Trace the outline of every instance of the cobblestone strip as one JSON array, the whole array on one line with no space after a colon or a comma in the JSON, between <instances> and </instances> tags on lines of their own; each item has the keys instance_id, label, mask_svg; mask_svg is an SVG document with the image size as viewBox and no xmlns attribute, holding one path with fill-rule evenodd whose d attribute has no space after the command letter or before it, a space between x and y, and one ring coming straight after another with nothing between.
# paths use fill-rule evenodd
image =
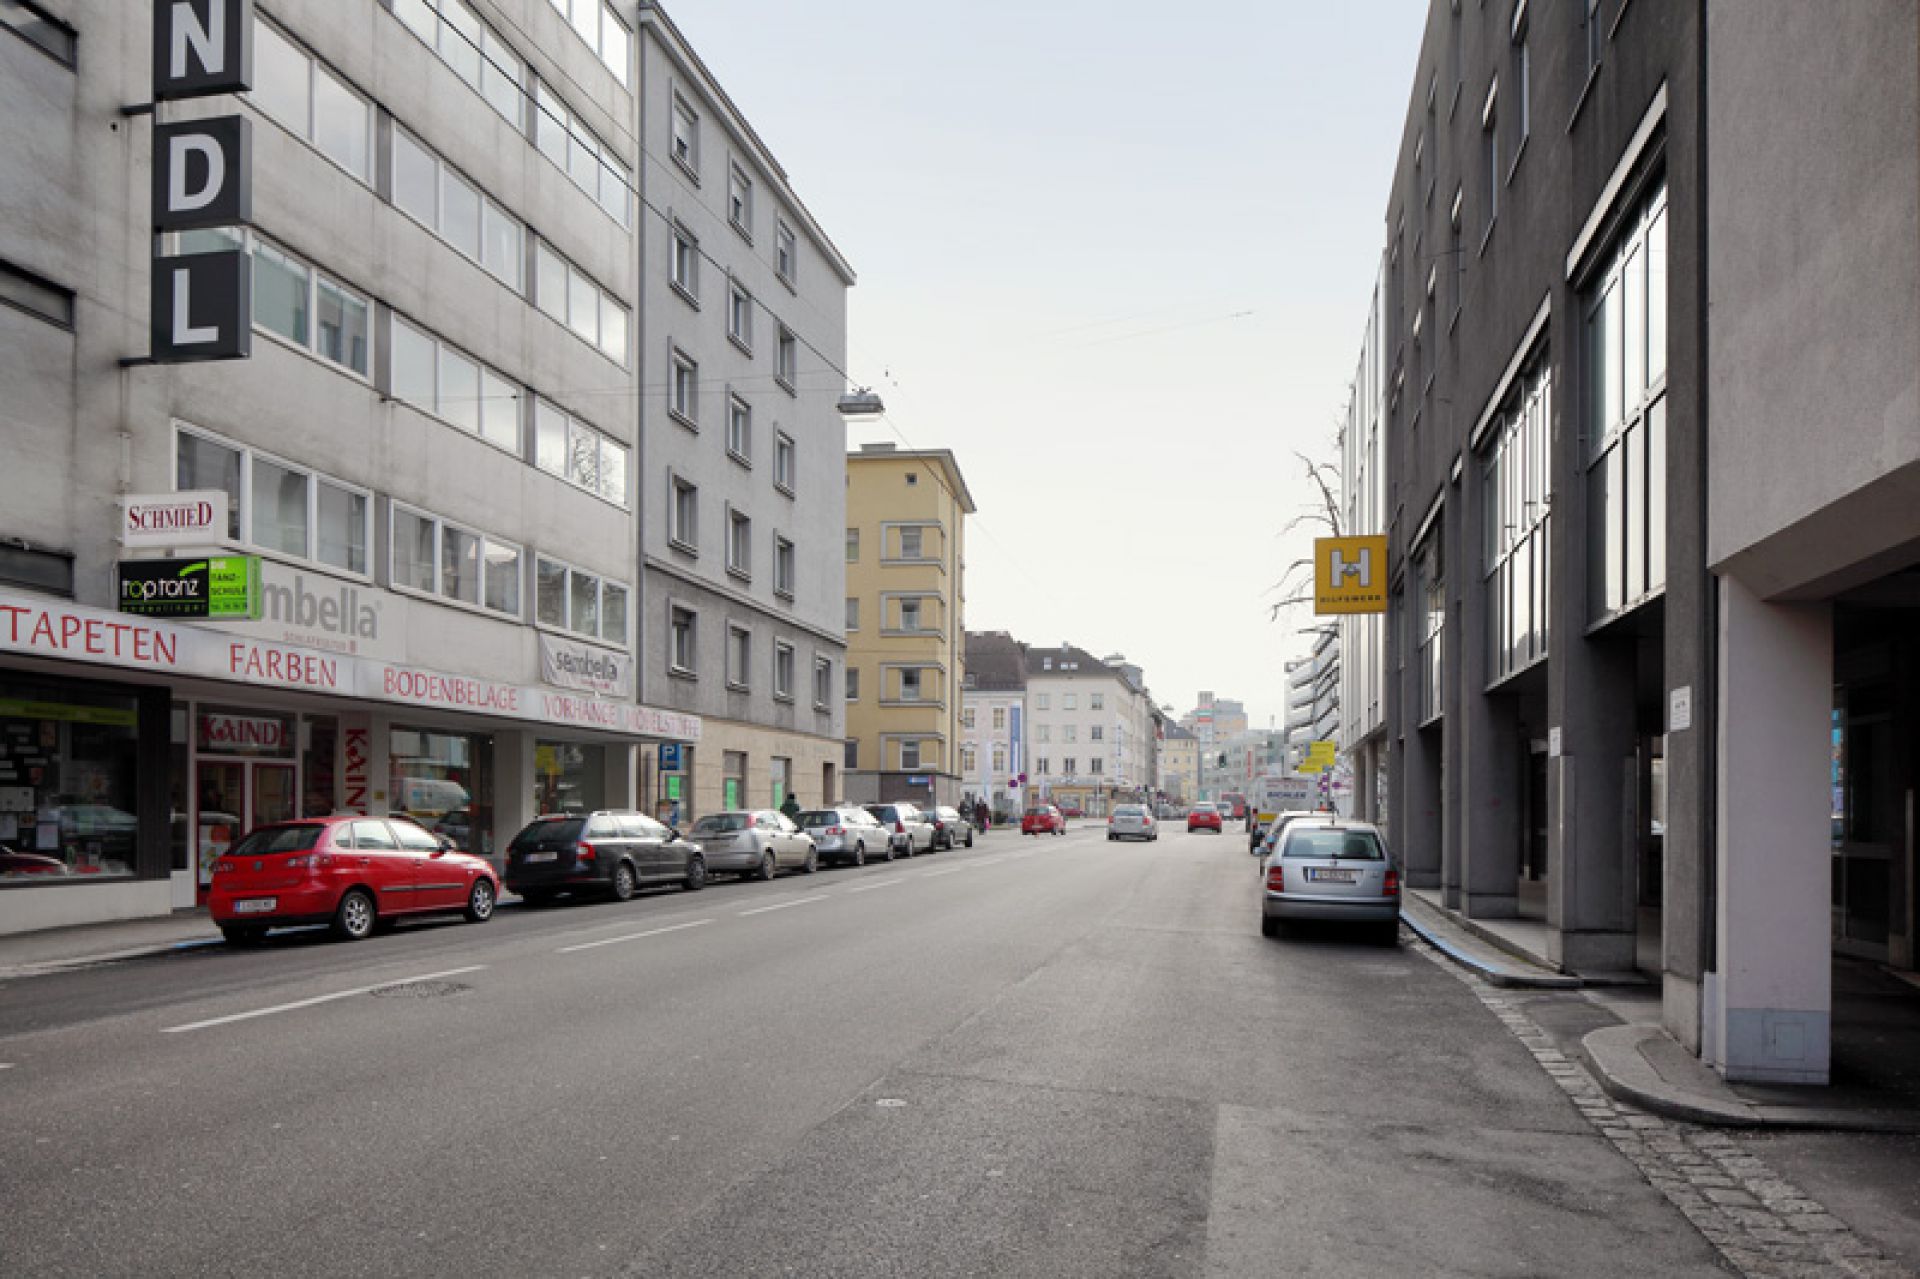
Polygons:
<instances>
[{"instance_id":1,"label":"cobblestone strip","mask_svg":"<svg viewBox=\"0 0 1920 1279\"><path fill-rule=\"evenodd\" d=\"M1752 1279L1825 1279L1829 1276L1860 1276L1869 1279L1911 1279L1913 1272L1889 1258L1721 1130L1664 1119L1610 1097L1583 1064L1564 1055L1546 1032L1525 1013L1519 995L1488 985L1417 938L1410 945L1463 982L1520 1041L1581 1112L1708 1239L1731 1266Z\"/></svg>"}]
</instances>

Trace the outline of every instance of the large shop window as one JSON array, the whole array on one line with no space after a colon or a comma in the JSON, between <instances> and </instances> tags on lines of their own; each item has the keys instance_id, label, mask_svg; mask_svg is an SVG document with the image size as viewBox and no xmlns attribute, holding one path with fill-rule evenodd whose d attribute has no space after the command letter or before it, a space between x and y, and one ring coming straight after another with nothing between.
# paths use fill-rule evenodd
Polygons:
<instances>
[{"instance_id":1,"label":"large shop window","mask_svg":"<svg viewBox=\"0 0 1920 1279\"><path fill-rule=\"evenodd\" d=\"M0 883L46 883L69 877L128 878L137 873L137 792L138 716L135 698L76 688L71 681L49 684L0 680Z\"/></svg>"},{"instance_id":2,"label":"large shop window","mask_svg":"<svg viewBox=\"0 0 1920 1279\"><path fill-rule=\"evenodd\" d=\"M417 591L517 618L521 617L522 548L396 503L392 507L392 558L390 583L396 588Z\"/></svg>"},{"instance_id":3,"label":"large shop window","mask_svg":"<svg viewBox=\"0 0 1920 1279\"><path fill-rule=\"evenodd\" d=\"M430 830L451 840L460 850L486 856L492 853L494 770L494 745L491 735L441 732L427 729L396 726L389 731L389 810L410 815Z\"/></svg>"},{"instance_id":4,"label":"large shop window","mask_svg":"<svg viewBox=\"0 0 1920 1279\"><path fill-rule=\"evenodd\" d=\"M1488 683L1497 682L1528 667L1547 655L1551 408L1551 372L1543 354L1536 357L1498 418L1484 461L1485 572L1487 577Z\"/></svg>"},{"instance_id":5,"label":"large shop window","mask_svg":"<svg viewBox=\"0 0 1920 1279\"><path fill-rule=\"evenodd\" d=\"M229 500L229 537L251 546L361 576L368 576L372 502L370 493L185 427L176 429L175 485L178 491L210 489L226 492Z\"/></svg>"},{"instance_id":6,"label":"large shop window","mask_svg":"<svg viewBox=\"0 0 1920 1279\"><path fill-rule=\"evenodd\" d=\"M183 232L173 237L175 250L183 254L230 251L240 246L252 256L252 310L254 327L276 335L362 377L372 376L371 325L372 305L370 299L313 268L249 230L210 229Z\"/></svg>"},{"instance_id":7,"label":"large shop window","mask_svg":"<svg viewBox=\"0 0 1920 1279\"><path fill-rule=\"evenodd\" d=\"M535 801L539 813L585 813L606 807L606 752L602 745L538 740L535 747Z\"/></svg>"},{"instance_id":8,"label":"large shop window","mask_svg":"<svg viewBox=\"0 0 1920 1279\"><path fill-rule=\"evenodd\" d=\"M537 558L536 618L540 625L568 631L621 648L628 644L629 587L543 556Z\"/></svg>"},{"instance_id":9,"label":"large shop window","mask_svg":"<svg viewBox=\"0 0 1920 1279\"><path fill-rule=\"evenodd\" d=\"M1626 225L1608 263L1587 291L1585 311L1586 375L1585 436L1588 442L1588 612L1591 622L1604 622L1663 593L1666 568L1666 482L1667 196L1662 185Z\"/></svg>"}]
</instances>

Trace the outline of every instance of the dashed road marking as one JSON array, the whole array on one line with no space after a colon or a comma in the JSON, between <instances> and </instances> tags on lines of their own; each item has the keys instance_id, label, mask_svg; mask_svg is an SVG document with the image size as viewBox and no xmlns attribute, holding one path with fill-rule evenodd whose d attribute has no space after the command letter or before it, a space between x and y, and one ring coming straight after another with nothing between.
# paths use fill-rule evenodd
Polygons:
<instances>
[{"instance_id":1,"label":"dashed road marking","mask_svg":"<svg viewBox=\"0 0 1920 1279\"><path fill-rule=\"evenodd\" d=\"M652 937L696 927L715 922L711 919L701 919L662 927L637 933L624 935L577 944L559 949L556 953L564 954L587 950L609 945Z\"/></svg>"},{"instance_id":2,"label":"dashed road marking","mask_svg":"<svg viewBox=\"0 0 1920 1279\"><path fill-rule=\"evenodd\" d=\"M353 989L186 1024L163 1028L162 1033L184 1033L310 1007L362 995L390 986L436 980L483 970L488 965L472 965L419 976L389 979Z\"/></svg>"},{"instance_id":3,"label":"dashed road marking","mask_svg":"<svg viewBox=\"0 0 1920 1279\"><path fill-rule=\"evenodd\" d=\"M898 885L907 881L899 878L881 879L852 887L846 890L851 893L856 893Z\"/></svg>"},{"instance_id":4,"label":"dashed road marking","mask_svg":"<svg viewBox=\"0 0 1920 1279\"><path fill-rule=\"evenodd\" d=\"M829 899L827 894L820 894L814 896L791 900L749 910L737 912L740 917L757 915L785 909L796 906Z\"/></svg>"}]
</instances>

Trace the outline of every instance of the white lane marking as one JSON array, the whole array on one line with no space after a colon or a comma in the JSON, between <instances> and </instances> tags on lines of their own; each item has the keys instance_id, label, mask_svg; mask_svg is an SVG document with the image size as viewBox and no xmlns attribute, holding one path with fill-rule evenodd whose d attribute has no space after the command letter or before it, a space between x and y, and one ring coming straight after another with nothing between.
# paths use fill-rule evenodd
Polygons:
<instances>
[{"instance_id":1,"label":"white lane marking","mask_svg":"<svg viewBox=\"0 0 1920 1279\"><path fill-rule=\"evenodd\" d=\"M791 907L828 899L827 893L814 896L798 899L744 911L738 912L741 917L756 915L786 909Z\"/></svg>"},{"instance_id":2,"label":"white lane marking","mask_svg":"<svg viewBox=\"0 0 1920 1279\"><path fill-rule=\"evenodd\" d=\"M628 934L560 948L556 953L563 954L572 953L624 942L652 937L705 925L715 922L711 919L701 919L658 928L633 934Z\"/></svg>"},{"instance_id":3,"label":"white lane marking","mask_svg":"<svg viewBox=\"0 0 1920 1279\"><path fill-rule=\"evenodd\" d=\"M957 873L970 868L966 866L956 866L946 869L923 872L917 878L930 878Z\"/></svg>"},{"instance_id":4,"label":"white lane marking","mask_svg":"<svg viewBox=\"0 0 1920 1279\"><path fill-rule=\"evenodd\" d=\"M446 978L482 970L488 965L474 965L418 976L395 978L353 989L183 1025L163 1028L162 1033L183 1033L314 1006L366 994L385 987Z\"/></svg>"},{"instance_id":5,"label":"white lane marking","mask_svg":"<svg viewBox=\"0 0 1920 1279\"><path fill-rule=\"evenodd\" d=\"M889 878L852 887L846 890L851 893L862 892L897 885L906 881L900 878Z\"/></svg>"},{"instance_id":6,"label":"white lane marking","mask_svg":"<svg viewBox=\"0 0 1920 1279\"><path fill-rule=\"evenodd\" d=\"M0 1070L11 1069L15 1067L16 1063L0 1063Z\"/></svg>"}]
</instances>

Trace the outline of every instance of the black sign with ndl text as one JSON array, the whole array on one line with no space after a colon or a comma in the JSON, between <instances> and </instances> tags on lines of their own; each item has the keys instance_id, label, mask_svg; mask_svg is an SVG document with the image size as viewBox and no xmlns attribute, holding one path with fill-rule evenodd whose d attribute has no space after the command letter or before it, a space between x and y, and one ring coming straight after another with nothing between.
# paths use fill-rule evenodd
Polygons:
<instances>
[{"instance_id":1,"label":"black sign with ndl text","mask_svg":"<svg viewBox=\"0 0 1920 1279\"><path fill-rule=\"evenodd\" d=\"M248 224L251 217L251 121L242 115L156 124L153 131L152 223L155 233Z\"/></svg>"},{"instance_id":2,"label":"black sign with ndl text","mask_svg":"<svg viewBox=\"0 0 1920 1279\"><path fill-rule=\"evenodd\" d=\"M253 0L156 0L153 27L153 97L162 101L244 91L251 87Z\"/></svg>"},{"instance_id":3,"label":"black sign with ndl text","mask_svg":"<svg viewBox=\"0 0 1920 1279\"><path fill-rule=\"evenodd\" d=\"M244 250L154 258L151 297L152 359L158 363L247 358L250 354L251 324L251 259Z\"/></svg>"}]
</instances>

